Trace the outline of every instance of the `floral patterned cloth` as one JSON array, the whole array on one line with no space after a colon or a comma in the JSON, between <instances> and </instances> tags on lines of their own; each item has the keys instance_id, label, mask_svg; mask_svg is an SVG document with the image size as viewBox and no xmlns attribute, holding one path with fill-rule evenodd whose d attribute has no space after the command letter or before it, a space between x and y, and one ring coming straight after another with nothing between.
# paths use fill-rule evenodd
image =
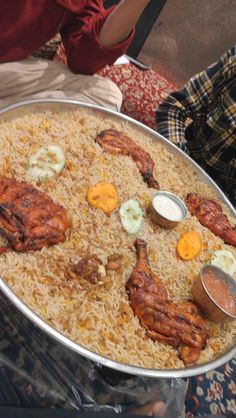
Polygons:
<instances>
[{"instance_id":1,"label":"floral patterned cloth","mask_svg":"<svg viewBox=\"0 0 236 418\"><path fill-rule=\"evenodd\" d=\"M99 71L98 74L113 81L120 89L123 95L123 102L121 112L139 121L152 128L154 128L155 120L155 110L162 100L172 91L176 89L174 85L161 76L153 70L141 70L131 63L129 64L107 66ZM55 63L56 62L66 63L66 59L63 45L60 45L54 58Z\"/></svg>"},{"instance_id":2,"label":"floral patterned cloth","mask_svg":"<svg viewBox=\"0 0 236 418\"><path fill-rule=\"evenodd\" d=\"M196 416L210 414L216 415L217 414L232 414L236 416L236 358L234 358L224 366L221 367L204 375L201 375L190 379L189 385L189 391L186 400L186 417L190 418Z\"/></svg>"},{"instance_id":3,"label":"floral patterned cloth","mask_svg":"<svg viewBox=\"0 0 236 418\"><path fill-rule=\"evenodd\" d=\"M142 70L131 64L126 64L110 67L106 67L98 73L104 77L108 77L116 84L117 84L123 94L123 102L121 112L135 119L152 128L154 128L155 120L155 111L160 103L171 91L175 90L175 86L151 69L147 70Z\"/></svg>"}]
</instances>

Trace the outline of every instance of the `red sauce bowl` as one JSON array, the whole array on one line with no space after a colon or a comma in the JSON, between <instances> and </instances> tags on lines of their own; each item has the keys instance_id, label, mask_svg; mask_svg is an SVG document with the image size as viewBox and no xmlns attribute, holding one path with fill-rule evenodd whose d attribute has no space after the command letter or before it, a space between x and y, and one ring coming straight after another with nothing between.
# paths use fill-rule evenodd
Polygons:
<instances>
[{"instance_id":1,"label":"red sauce bowl","mask_svg":"<svg viewBox=\"0 0 236 418\"><path fill-rule=\"evenodd\" d=\"M213 322L218 322L222 323L236 320L236 281L228 274L218 267L211 265L204 265L201 269L198 277L194 281L192 288L192 295L194 301L207 319Z\"/></svg>"}]
</instances>

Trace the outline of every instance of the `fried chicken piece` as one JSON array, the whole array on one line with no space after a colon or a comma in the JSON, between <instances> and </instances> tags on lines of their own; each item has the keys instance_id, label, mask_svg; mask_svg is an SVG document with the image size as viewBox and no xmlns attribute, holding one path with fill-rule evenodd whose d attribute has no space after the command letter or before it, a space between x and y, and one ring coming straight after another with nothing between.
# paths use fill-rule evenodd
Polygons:
<instances>
[{"instance_id":1,"label":"fried chicken piece","mask_svg":"<svg viewBox=\"0 0 236 418\"><path fill-rule=\"evenodd\" d=\"M201 350L205 345L206 341L206 335L205 322L200 315L196 306L191 302L174 303L169 300L166 288L161 280L156 274L152 272L149 264L146 247L146 241L137 238L134 244L136 249L137 257L136 265L126 285L126 288L129 294L130 304L135 314L146 331L147 336L155 341L157 340L163 343L169 344L180 349L180 357L186 365L195 363L199 358Z\"/></svg>"},{"instance_id":2,"label":"fried chicken piece","mask_svg":"<svg viewBox=\"0 0 236 418\"><path fill-rule=\"evenodd\" d=\"M62 206L55 204L48 195L40 191L33 186L23 182L18 181L14 179L0 176L0 235L4 237L8 242L10 248L18 252L24 252L30 250L38 250L44 247L64 241L66 237L65 233L68 227L68 221L66 211Z\"/></svg>"},{"instance_id":3,"label":"fried chicken piece","mask_svg":"<svg viewBox=\"0 0 236 418\"><path fill-rule=\"evenodd\" d=\"M230 224L227 218L223 213L221 205L215 201L205 198L200 197L195 193L189 193L186 198L186 203L189 210L192 215L195 215L201 224L206 227L217 236L218 236L227 244L234 246L236 246L236 232Z\"/></svg>"},{"instance_id":4,"label":"fried chicken piece","mask_svg":"<svg viewBox=\"0 0 236 418\"><path fill-rule=\"evenodd\" d=\"M112 129L108 129L103 131L99 133L95 139L95 141L101 146L103 150L109 152L113 154L120 154L129 156L133 159L137 166L145 182L147 183L148 187L158 189L160 188L158 182L153 178L154 163L149 153L145 151L126 135L123 133Z\"/></svg>"}]
</instances>

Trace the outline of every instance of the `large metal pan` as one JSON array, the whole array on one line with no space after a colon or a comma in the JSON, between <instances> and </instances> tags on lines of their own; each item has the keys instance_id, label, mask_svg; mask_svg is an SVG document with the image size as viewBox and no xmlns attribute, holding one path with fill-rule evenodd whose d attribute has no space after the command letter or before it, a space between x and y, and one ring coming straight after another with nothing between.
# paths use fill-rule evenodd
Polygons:
<instances>
[{"instance_id":1,"label":"large metal pan","mask_svg":"<svg viewBox=\"0 0 236 418\"><path fill-rule=\"evenodd\" d=\"M139 375L160 378L178 378L189 377L201 374L216 368L224 364L231 359L236 356L236 348L235 343L224 353L216 359L205 364L188 367L181 369L151 369L132 366L114 361L95 353L72 341L54 329L37 315L18 298L0 277L0 289L11 302L32 322L52 338L80 355L109 368L132 375ZM229 207L235 217L236 211L232 205L220 189L208 175L188 156L169 141L151 129L127 116L118 113L101 107L82 103L74 100L65 100L43 99L41 100L29 100L10 105L0 110L0 121L9 120L34 112L56 111L61 112L85 108L91 113L91 118L94 113L100 114L103 119L114 117L112 118L132 124L135 128L142 131L150 136L150 140L164 143L170 152L182 157L189 164L193 165L201 178L205 182L217 193L219 198Z\"/></svg>"}]
</instances>

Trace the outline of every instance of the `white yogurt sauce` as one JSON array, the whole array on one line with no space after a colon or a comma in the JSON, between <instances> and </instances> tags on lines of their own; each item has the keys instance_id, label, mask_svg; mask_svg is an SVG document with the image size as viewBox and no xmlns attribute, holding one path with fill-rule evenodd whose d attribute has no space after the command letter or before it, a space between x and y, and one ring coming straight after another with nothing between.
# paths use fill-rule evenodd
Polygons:
<instances>
[{"instance_id":1,"label":"white yogurt sauce","mask_svg":"<svg viewBox=\"0 0 236 418\"><path fill-rule=\"evenodd\" d=\"M154 197L153 202L153 206L158 213L164 217L170 220L176 221L180 221L183 217L183 213L180 207L174 200L167 196L163 195L158 195Z\"/></svg>"}]
</instances>

